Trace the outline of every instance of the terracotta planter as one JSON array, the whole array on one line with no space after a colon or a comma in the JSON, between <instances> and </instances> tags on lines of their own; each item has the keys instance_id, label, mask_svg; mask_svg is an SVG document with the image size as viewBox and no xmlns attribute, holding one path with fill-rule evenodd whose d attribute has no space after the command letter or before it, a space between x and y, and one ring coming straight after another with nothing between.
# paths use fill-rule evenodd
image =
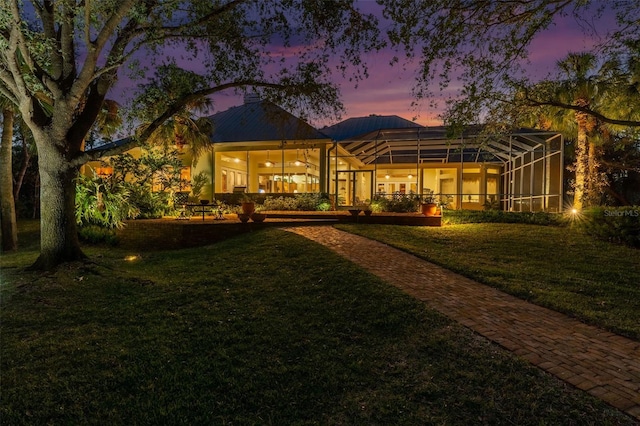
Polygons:
<instances>
[{"instance_id":1,"label":"terracotta planter","mask_svg":"<svg viewBox=\"0 0 640 426\"><path fill-rule=\"evenodd\" d=\"M421 210L423 215L426 216L435 216L437 211L437 204L435 203L425 203L421 205Z\"/></svg>"},{"instance_id":2,"label":"terracotta planter","mask_svg":"<svg viewBox=\"0 0 640 426\"><path fill-rule=\"evenodd\" d=\"M255 222L263 222L266 218L267 217L266 213L255 213L255 212L251 215L251 219Z\"/></svg>"},{"instance_id":3,"label":"terracotta planter","mask_svg":"<svg viewBox=\"0 0 640 426\"><path fill-rule=\"evenodd\" d=\"M242 202L242 209L243 213L247 215L251 215L255 210L255 203L253 202Z\"/></svg>"},{"instance_id":4,"label":"terracotta planter","mask_svg":"<svg viewBox=\"0 0 640 426\"><path fill-rule=\"evenodd\" d=\"M364 214L367 216L371 216L372 212L372 210L364 210Z\"/></svg>"},{"instance_id":5,"label":"terracotta planter","mask_svg":"<svg viewBox=\"0 0 640 426\"><path fill-rule=\"evenodd\" d=\"M350 209L348 210L351 214L351 215L355 217L358 216L361 210L359 209Z\"/></svg>"},{"instance_id":6,"label":"terracotta planter","mask_svg":"<svg viewBox=\"0 0 640 426\"><path fill-rule=\"evenodd\" d=\"M244 214L242 213L237 215L239 220L243 223L247 223L249 220L251 216L248 214Z\"/></svg>"}]
</instances>

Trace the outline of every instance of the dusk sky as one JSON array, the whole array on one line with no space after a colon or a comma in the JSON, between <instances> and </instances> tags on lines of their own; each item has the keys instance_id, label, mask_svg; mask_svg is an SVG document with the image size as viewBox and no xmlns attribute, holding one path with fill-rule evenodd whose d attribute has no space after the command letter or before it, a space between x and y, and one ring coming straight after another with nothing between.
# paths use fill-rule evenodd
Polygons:
<instances>
[{"instance_id":1,"label":"dusk sky","mask_svg":"<svg viewBox=\"0 0 640 426\"><path fill-rule=\"evenodd\" d=\"M370 77L358 83L357 89L352 83L336 77L335 81L341 88L342 98L346 111L341 118L364 116L372 114L385 115L397 115L424 125L442 125L439 115L449 94L436 92L438 108L432 108L429 104L432 99L413 107L412 89L414 85L416 68L406 67L399 65L392 67L388 64L395 53L388 49L364 56L368 64ZM556 63L570 52L578 52L588 49L601 40L585 35L584 22L578 22L572 17L558 17L553 26L536 37L530 47L530 56L529 75L535 78L541 78L556 71ZM236 95L231 91L213 96L215 107L214 113L225 110L230 107L242 104L242 96ZM612 16L606 16L595 23L599 34L604 34L616 24ZM368 11L378 7L375 2L366 0L361 3L363 8ZM332 122L314 122L317 127L333 124ZM125 85L121 90L126 91L133 87ZM452 88L457 83L452 82Z\"/></svg>"}]
</instances>

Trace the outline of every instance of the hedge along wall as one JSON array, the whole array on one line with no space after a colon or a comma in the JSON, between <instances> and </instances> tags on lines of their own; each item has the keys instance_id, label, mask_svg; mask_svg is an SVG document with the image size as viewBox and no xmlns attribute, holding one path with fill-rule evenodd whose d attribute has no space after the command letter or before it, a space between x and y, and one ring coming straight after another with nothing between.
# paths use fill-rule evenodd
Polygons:
<instances>
[{"instance_id":1,"label":"hedge along wall","mask_svg":"<svg viewBox=\"0 0 640 426\"><path fill-rule=\"evenodd\" d=\"M507 212L499 210L443 210L443 224L487 223L517 223L541 225L560 226L568 224L567 217L558 213L534 212Z\"/></svg>"},{"instance_id":2,"label":"hedge along wall","mask_svg":"<svg viewBox=\"0 0 640 426\"><path fill-rule=\"evenodd\" d=\"M576 217L574 222L577 227L588 234L603 240L627 245L640 248L640 206L627 206L625 207L600 207L587 209L581 213L579 217Z\"/></svg>"}]
</instances>

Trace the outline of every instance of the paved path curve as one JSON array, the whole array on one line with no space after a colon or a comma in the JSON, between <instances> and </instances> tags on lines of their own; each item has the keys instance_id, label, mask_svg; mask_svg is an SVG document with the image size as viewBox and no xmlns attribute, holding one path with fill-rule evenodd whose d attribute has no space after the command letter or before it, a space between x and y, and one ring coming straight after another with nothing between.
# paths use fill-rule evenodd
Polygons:
<instances>
[{"instance_id":1,"label":"paved path curve","mask_svg":"<svg viewBox=\"0 0 640 426\"><path fill-rule=\"evenodd\" d=\"M531 304L379 242L338 230L330 226L285 227L285 230L299 234L329 247L343 256L451 318L504 347L530 362L640 420L640 343L586 324L551 310Z\"/></svg>"}]
</instances>

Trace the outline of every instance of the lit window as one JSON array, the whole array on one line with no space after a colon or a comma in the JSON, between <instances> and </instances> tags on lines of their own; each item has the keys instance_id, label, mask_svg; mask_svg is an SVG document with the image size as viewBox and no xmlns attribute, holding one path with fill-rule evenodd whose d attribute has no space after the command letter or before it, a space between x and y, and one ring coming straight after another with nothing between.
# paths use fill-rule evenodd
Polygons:
<instances>
[{"instance_id":1,"label":"lit window","mask_svg":"<svg viewBox=\"0 0 640 426\"><path fill-rule=\"evenodd\" d=\"M106 166L102 167L96 167L95 170L96 175L97 175L104 178L104 177L108 177L112 175L113 173L113 168L109 166Z\"/></svg>"}]
</instances>

